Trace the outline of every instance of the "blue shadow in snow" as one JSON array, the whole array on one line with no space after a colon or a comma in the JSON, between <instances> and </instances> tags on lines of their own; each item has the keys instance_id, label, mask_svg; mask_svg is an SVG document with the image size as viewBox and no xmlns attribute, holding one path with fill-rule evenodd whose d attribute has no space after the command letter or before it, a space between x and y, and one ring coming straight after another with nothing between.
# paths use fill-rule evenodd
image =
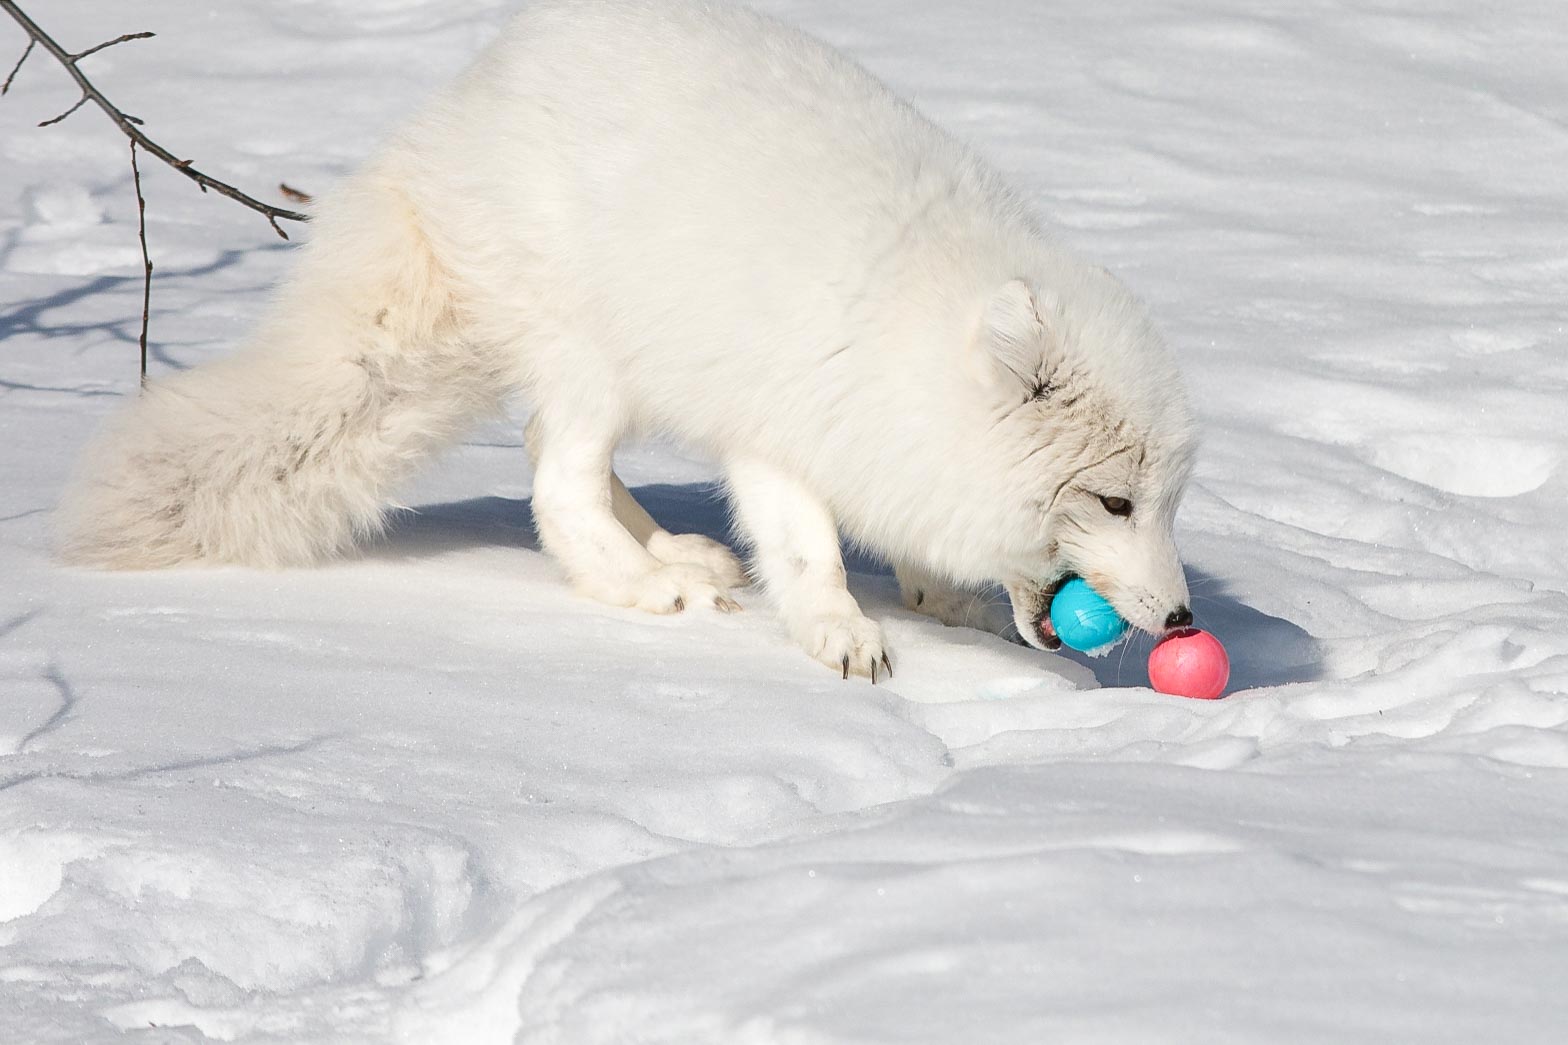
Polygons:
<instances>
[{"instance_id":1,"label":"blue shadow in snow","mask_svg":"<svg viewBox=\"0 0 1568 1045\"><path fill-rule=\"evenodd\" d=\"M461 501L432 504L394 512L384 537L366 548L367 554L383 557L422 557L464 547L495 546L539 550L530 500L490 496ZM717 484L649 484L630 491L659 524L674 533L697 533L735 547L738 542L732 526L728 504ZM890 571L886 564L851 549L846 551L846 565L853 574L887 575Z\"/></svg>"},{"instance_id":2,"label":"blue shadow in snow","mask_svg":"<svg viewBox=\"0 0 1568 1045\"><path fill-rule=\"evenodd\" d=\"M1187 575L1198 625L1220 637L1231 657L1231 692L1321 679L1323 663L1314 638L1299 626L1250 607L1228 592L1221 578L1188 568ZM368 555L391 558L424 557L466 547L509 547L538 552L530 500L484 497L430 505L395 513L384 539L366 549ZM652 484L632 489L634 496L661 525L675 533L697 533L736 546L728 504L715 484ZM1085 664L1104 687L1147 686L1146 660L1154 640L1138 632L1102 658L1093 658L1065 649L1062 654ZM886 563L848 548L845 562L852 573L884 578L891 572Z\"/></svg>"},{"instance_id":3,"label":"blue shadow in snow","mask_svg":"<svg viewBox=\"0 0 1568 1045\"><path fill-rule=\"evenodd\" d=\"M1230 692L1318 680L1323 677L1322 658L1315 639L1298 625L1248 606L1227 591L1222 579L1188 567L1186 572L1197 625L1221 639L1231 660ZM1096 658L1065 649L1062 654L1088 666L1103 687L1148 686L1146 663L1155 639L1137 632L1104 656Z\"/></svg>"}]
</instances>

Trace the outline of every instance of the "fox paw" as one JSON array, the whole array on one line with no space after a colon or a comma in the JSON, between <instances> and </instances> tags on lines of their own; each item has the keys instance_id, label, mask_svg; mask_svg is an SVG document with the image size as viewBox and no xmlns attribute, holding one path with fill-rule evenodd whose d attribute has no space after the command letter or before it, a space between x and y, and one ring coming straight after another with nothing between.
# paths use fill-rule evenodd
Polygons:
<instances>
[{"instance_id":1,"label":"fox paw","mask_svg":"<svg viewBox=\"0 0 1568 1045\"><path fill-rule=\"evenodd\" d=\"M880 678L891 678L892 666L884 644L880 625L861 615L823 615L807 621L802 631L802 646L815 658L847 679L852 675L867 677L874 683Z\"/></svg>"},{"instance_id":2,"label":"fox paw","mask_svg":"<svg viewBox=\"0 0 1568 1045\"><path fill-rule=\"evenodd\" d=\"M703 567L714 575L720 588L741 588L749 585L750 581L740 561L726 545L698 534L672 534L661 530L654 533L648 540L647 551L665 564L686 564Z\"/></svg>"},{"instance_id":3,"label":"fox paw","mask_svg":"<svg viewBox=\"0 0 1568 1045\"><path fill-rule=\"evenodd\" d=\"M713 608L721 612L737 612L741 607L727 593L720 577L703 566L686 563L674 563L660 566L626 587L622 599L613 600L650 613L663 614L682 612L689 607Z\"/></svg>"}]
</instances>

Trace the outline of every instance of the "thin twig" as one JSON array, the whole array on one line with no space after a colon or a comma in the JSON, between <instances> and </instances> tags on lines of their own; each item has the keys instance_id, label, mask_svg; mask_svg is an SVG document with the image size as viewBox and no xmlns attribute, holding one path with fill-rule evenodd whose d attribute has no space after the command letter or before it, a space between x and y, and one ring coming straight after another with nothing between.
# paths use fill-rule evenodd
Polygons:
<instances>
[{"instance_id":1,"label":"thin twig","mask_svg":"<svg viewBox=\"0 0 1568 1045\"><path fill-rule=\"evenodd\" d=\"M97 52L118 44L132 40L152 38L157 34L146 31L136 33L124 34L114 39L103 42L73 55L73 60L79 60Z\"/></svg>"},{"instance_id":2,"label":"thin twig","mask_svg":"<svg viewBox=\"0 0 1568 1045\"><path fill-rule=\"evenodd\" d=\"M37 127L47 127L61 122L83 106L88 100L87 96L82 96L69 108L56 117L43 121L38 123Z\"/></svg>"},{"instance_id":3,"label":"thin twig","mask_svg":"<svg viewBox=\"0 0 1568 1045\"><path fill-rule=\"evenodd\" d=\"M36 44L36 40L30 38L27 46L0 88L0 97L8 92L17 74Z\"/></svg>"},{"instance_id":4,"label":"thin twig","mask_svg":"<svg viewBox=\"0 0 1568 1045\"><path fill-rule=\"evenodd\" d=\"M181 160L151 139L138 128L142 121L125 113L108 100L81 71L77 63L84 57L120 43L154 36L149 32L126 34L76 53L68 52L26 15L13 0L0 0L0 7L18 23L35 43L40 44L64 67L82 92L82 99L71 109L47 123L59 122L89 100L99 107L134 143L197 183L204 192L210 189L230 198L263 215L280 237L287 239L287 235L278 223L279 218L307 222L308 215L264 203L228 184L211 177L193 167L190 160Z\"/></svg>"},{"instance_id":5,"label":"thin twig","mask_svg":"<svg viewBox=\"0 0 1568 1045\"><path fill-rule=\"evenodd\" d=\"M145 201L141 191L137 154L137 142L132 138L130 145L133 178L138 210L138 228L144 267L144 290L142 320L140 334L140 385L145 388L147 381L148 334L150 307L150 290L153 268L148 249L146 234Z\"/></svg>"}]
</instances>

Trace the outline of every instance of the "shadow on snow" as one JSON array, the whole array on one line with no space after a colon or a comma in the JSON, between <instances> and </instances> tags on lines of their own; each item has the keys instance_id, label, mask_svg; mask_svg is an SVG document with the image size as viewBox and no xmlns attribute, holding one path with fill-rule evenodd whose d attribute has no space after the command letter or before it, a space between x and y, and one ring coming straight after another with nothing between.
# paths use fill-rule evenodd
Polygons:
<instances>
[{"instance_id":1,"label":"shadow on snow","mask_svg":"<svg viewBox=\"0 0 1568 1045\"><path fill-rule=\"evenodd\" d=\"M1248 606L1227 591L1223 579L1189 568L1187 574L1198 624L1221 638L1231 658L1231 692L1320 679L1322 662L1313 638L1301 627ZM369 555L388 558L425 557L467 547L508 547L539 551L529 499L483 498L429 505L395 513L384 538L366 550ZM654 484L635 488L634 496L662 526L676 533L699 533L735 546L728 506L716 484ZM1101 659L1063 651L1091 668L1102 687L1147 686L1145 663L1153 641L1148 635L1136 634ZM886 578L891 573L886 563L848 549L845 562L852 573Z\"/></svg>"}]
</instances>

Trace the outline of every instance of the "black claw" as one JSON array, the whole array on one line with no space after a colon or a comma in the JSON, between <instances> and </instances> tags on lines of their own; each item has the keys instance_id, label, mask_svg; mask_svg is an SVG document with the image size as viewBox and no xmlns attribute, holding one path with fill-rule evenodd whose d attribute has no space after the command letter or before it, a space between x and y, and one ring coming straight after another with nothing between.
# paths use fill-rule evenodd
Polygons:
<instances>
[{"instance_id":1,"label":"black claw","mask_svg":"<svg viewBox=\"0 0 1568 1045\"><path fill-rule=\"evenodd\" d=\"M849 665L850 663L849 658L846 654L842 661L842 678L847 681L849 674Z\"/></svg>"},{"instance_id":2,"label":"black claw","mask_svg":"<svg viewBox=\"0 0 1568 1045\"><path fill-rule=\"evenodd\" d=\"M683 612L685 608L685 602L684 597L678 595L675 599L673 604L675 612Z\"/></svg>"},{"instance_id":3,"label":"black claw","mask_svg":"<svg viewBox=\"0 0 1568 1045\"><path fill-rule=\"evenodd\" d=\"M881 663L886 673L887 678L891 679L893 676L893 670L889 659L886 653L884 652L881 657Z\"/></svg>"},{"instance_id":4,"label":"black claw","mask_svg":"<svg viewBox=\"0 0 1568 1045\"><path fill-rule=\"evenodd\" d=\"M872 685L876 685L877 681L877 664L875 660L872 660L870 667L870 677Z\"/></svg>"}]
</instances>

